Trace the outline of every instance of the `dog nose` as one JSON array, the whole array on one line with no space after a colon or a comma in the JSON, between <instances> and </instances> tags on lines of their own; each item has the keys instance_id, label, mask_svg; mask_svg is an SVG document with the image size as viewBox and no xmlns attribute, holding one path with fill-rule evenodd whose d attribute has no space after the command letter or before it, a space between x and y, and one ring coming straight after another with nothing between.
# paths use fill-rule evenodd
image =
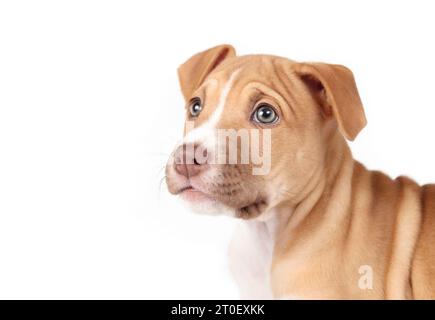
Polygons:
<instances>
[{"instance_id":1,"label":"dog nose","mask_svg":"<svg viewBox=\"0 0 435 320\"><path fill-rule=\"evenodd\" d=\"M207 150L202 147L197 145L187 144L183 144L177 148L174 154L174 168L177 173L186 177L192 177L198 174L204 170L207 166L206 159L207 161Z\"/></svg>"}]
</instances>

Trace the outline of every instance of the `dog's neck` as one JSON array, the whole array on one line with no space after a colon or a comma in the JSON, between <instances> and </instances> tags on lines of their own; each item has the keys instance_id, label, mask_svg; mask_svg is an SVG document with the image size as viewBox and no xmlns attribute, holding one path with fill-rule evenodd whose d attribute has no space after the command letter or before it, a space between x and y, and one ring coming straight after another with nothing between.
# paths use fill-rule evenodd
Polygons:
<instances>
[{"instance_id":1,"label":"dog's neck","mask_svg":"<svg viewBox=\"0 0 435 320\"><path fill-rule=\"evenodd\" d=\"M290 200L285 201L271 209L257 219L244 221L230 250L230 256L233 273L238 280L243 297L252 298L251 292L258 292L261 298L273 298L271 271L276 267L276 262L284 256L292 255L296 264L299 257L307 252L324 252L330 249L331 239L346 236L346 232L337 232L337 230L347 230L350 220L350 206L352 199L352 184L355 162L352 157L349 147L341 134L336 134L326 145L331 147L325 155L325 165L321 166L323 170L313 175L303 192L298 202Z\"/></svg>"},{"instance_id":2,"label":"dog's neck","mask_svg":"<svg viewBox=\"0 0 435 320\"><path fill-rule=\"evenodd\" d=\"M351 152L344 138L337 132L328 143L329 148L325 155L325 160L326 164L321 167L323 171L315 172L306 186L299 196L297 200L293 199L284 201L267 212L259 223L264 223L266 228L275 239L283 234L293 233L299 228L306 224L310 220L323 215L328 215L328 221L335 221L346 214L349 203L351 199L351 187L354 161L352 157ZM342 199L339 203L329 200L336 198Z\"/></svg>"}]
</instances>

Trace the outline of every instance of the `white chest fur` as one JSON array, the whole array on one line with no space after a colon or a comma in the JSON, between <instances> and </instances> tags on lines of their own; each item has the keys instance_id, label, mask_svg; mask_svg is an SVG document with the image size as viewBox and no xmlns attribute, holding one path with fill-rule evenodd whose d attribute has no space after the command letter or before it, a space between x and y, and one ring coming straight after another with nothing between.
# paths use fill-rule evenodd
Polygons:
<instances>
[{"instance_id":1,"label":"white chest fur","mask_svg":"<svg viewBox=\"0 0 435 320\"><path fill-rule=\"evenodd\" d=\"M266 222L258 221L242 221L235 231L229 250L230 266L233 276L239 287L240 293L242 299L273 299L270 283L271 266L275 237L276 223L273 219Z\"/></svg>"}]
</instances>

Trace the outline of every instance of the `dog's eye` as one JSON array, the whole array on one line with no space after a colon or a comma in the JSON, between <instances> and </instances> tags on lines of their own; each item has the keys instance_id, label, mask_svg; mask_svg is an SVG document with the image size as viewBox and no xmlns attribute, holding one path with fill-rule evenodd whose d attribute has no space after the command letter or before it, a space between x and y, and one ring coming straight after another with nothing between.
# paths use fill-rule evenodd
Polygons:
<instances>
[{"instance_id":1,"label":"dog's eye","mask_svg":"<svg viewBox=\"0 0 435 320\"><path fill-rule=\"evenodd\" d=\"M202 106L201 101L199 98L193 98L189 106L189 111L191 116L193 117L197 117L202 110Z\"/></svg>"},{"instance_id":2,"label":"dog's eye","mask_svg":"<svg viewBox=\"0 0 435 320\"><path fill-rule=\"evenodd\" d=\"M266 124L270 124L276 122L278 118L277 114L272 106L271 106L267 104L260 104L255 111L253 116L253 120L260 123Z\"/></svg>"}]
</instances>

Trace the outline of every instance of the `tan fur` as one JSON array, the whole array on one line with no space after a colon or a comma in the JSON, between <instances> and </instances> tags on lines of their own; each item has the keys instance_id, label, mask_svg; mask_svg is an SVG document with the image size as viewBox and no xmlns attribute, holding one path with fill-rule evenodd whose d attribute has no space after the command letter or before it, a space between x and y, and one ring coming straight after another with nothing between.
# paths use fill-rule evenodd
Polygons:
<instances>
[{"instance_id":1,"label":"tan fur","mask_svg":"<svg viewBox=\"0 0 435 320\"><path fill-rule=\"evenodd\" d=\"M283 58L264 55L236 57L233 47L224 44L197 55L180 67L180 80L186 102L197 95L205 101L203 113L194 121L199 125L205 122L213 111L225 82L235 70L240 70L229 93L222 118L218 121L218 128L262 128L249 120L254 103L258 100L272 104L279 111L280 121L272 126L272 170L267 176L254 177L249 174L249 165L222 166L214 169L221 173L231 172L225 179L219 174L212 176L213 184L205 189L220 202L236 210L236 216L246 219L268 217L269 213L278 216L280 221L275 236L270 280L274 298L290 296L318 299L435 299L435 185L419 186L409 178L403 177L392 179L380 172L370 171L353 159L345 139L354 139L366 123L365 117L352 73L343 66L314 63L299 63ZM357 272L362 265L372 266L374 276L373 289L363 290L357 285L361 275ZM168 163L167 176L169 191L177 193L177 176ZM228 185L240 187L234 196L219 196L214 190L227 191ZM262 207L258 206L258 199L262 200Z\"/></svg>"}]
</instances>

